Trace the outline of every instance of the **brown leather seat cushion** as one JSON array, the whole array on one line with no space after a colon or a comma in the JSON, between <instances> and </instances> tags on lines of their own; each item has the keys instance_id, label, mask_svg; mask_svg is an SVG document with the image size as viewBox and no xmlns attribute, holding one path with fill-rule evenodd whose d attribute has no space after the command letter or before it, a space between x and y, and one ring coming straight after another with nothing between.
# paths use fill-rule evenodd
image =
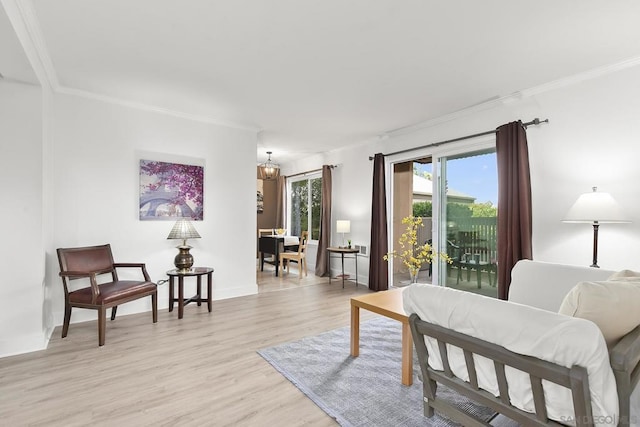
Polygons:
<instances>
[{"instance_id":1,"label":"brown leather seat cushion","mask_svg":"<svg viewBox=\"0 0 640 427\"><path fill-rule=\"evenodd\" d=\"M156 288L155 284L151 282L141 281L118 281L101 284L99 285L100 293L96 301L97 304L107 304L115 300L131 296L153 292ZM90 287L86 287L69 293L70 302L75 303L92 304L92 292Z\"/></svg>"}]
</instances>

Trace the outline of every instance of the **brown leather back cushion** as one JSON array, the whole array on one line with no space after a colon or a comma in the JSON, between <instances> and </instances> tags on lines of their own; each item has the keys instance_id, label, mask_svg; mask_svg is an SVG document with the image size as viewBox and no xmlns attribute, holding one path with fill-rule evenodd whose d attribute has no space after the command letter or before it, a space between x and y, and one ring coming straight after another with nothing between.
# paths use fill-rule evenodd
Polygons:
<instances>
[{"instance_id":1,"label":"brown leather back cushion","mask_svg":"<svg viewBox=\"0 0 640 427\"><path fill-rule=\"evenodd\" d=\"M112 269L113 260L110 245L81 248L60 249L60 260L62 270L67 271L89 272L94 271L108 271Z\"/></svg>"}]
</instances>

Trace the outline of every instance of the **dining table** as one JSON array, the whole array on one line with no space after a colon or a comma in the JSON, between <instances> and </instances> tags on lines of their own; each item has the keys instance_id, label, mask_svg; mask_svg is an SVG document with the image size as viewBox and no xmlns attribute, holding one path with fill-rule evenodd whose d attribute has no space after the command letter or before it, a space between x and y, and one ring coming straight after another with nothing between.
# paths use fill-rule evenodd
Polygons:
<instances>
[{"instance_id":1,"label":"dining table","mask_svg":"<svg viewBox=\"0 0 640 427\"><path fill-rule=\"evenodd\" d=\"M263 271L265 261L268 263L265 259L265 254L270 254L274 255L275 274L276 278L279 274L279 253L288 250L293 250L297 251L300 243L298 236L272 235L267 235L259 237L258 249L260 253L260 270Z\"/></svg>"}]
</instances>

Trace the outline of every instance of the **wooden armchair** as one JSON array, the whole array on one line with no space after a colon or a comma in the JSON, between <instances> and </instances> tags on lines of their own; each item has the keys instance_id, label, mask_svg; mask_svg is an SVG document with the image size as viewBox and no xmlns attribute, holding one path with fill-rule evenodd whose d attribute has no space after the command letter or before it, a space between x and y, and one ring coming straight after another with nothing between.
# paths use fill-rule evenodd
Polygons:
<instances>
[{"instance_id":1,"label":"wooden armchair","mask_svg":"<svg viewBox=\"0 0 640 427\"><path fill-rule=\"evenodd\" d=\"M288 260L286 267L288 272L291 261L298 262L299 276L301 279L303 270L306 277L307 273L306 250L308 236L308 231L302 231L298 248L298 252L281 252L279 256L279 265L284 273L284 260Z\"/></svg>"},{"instance_id":2,"label":"wooden armchair","mask_svg":"<svg viewBox=\"0 0 640 427\"><path fill-rule=\"evenodd\" d=\"M58 248L57 252L65 295L65 309L62 338L67 337L72 307L98 310L98 324L99 346L103 346L105 342L106 318L106 310L111 307L111 320L115 320L118 305L151 295L152 305L153 324L157 322L157 289L156 284L152 283L146 269L145 264L139 263L114 263L110 244L99 246L71 248ZM133 267L141 269L143 280L134 281L130 280L119 280L116 269L121 267ZM74 290L69 290L68 281L82 278L90 280L90 286ZM104 274L111 274L111 281L103 283L98 283L98 277Z\"/></svg>"}]
</instances>

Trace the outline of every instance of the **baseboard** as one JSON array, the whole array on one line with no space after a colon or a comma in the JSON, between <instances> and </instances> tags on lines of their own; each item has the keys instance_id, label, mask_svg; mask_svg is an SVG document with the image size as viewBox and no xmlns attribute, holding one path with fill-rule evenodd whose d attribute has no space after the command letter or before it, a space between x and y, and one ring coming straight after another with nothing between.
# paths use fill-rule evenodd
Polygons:
<instances>
[{"instance_id":1,"label":"baseboard","mask_svg":"<svg viewBox=\"0 0 640 427\"><path fill-rule=\"evenodd\" d=\"M342 270L339 268L332 268L330 271L332 279L332 283L334 280L342 280L338 276L342 274ZM358 285L368 286L368 275L364 275L359 272L358 277ZM356 277L355 275L355 271L352 271L345 269L345 274L349 276L349 282L352 283L354 282Z\"/></svg>"},{"instance_id":2,"label":"baseboard","mask_svg":"<svg viewBox=\"0 0 640 427\"><path fill-rule=\"evenodd\" d=\"M12 356L47 349L48 338L45 338L45 332L37 333L13 337L8 340L0 340L0 358Z\"/></svg>"},{"instance_id":3,"label":"baseboard","mask_svg":"<svg viewBox=\"0 0 640 427\"><path fill-rule=\"evenodd\" d=\"M251 286L247 286L230 288L218 289L214 289L214 301L219 300L232 298L244 296L258 294L258 287L257 283Z\"/></svg>"}]
</instances>

